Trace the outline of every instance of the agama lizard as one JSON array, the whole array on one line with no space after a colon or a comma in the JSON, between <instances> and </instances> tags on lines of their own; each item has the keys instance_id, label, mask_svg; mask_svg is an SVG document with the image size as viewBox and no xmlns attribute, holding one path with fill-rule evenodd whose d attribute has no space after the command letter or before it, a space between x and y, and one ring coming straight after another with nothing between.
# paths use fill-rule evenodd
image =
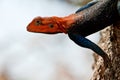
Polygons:
<instances>
[{"instance_id":1,"label":"agama lizard","mask_svg":"<svg viewBox=\"0 0 120 80\"><path fill-rule=\"evenodd\" d=\"M92 50L102 57L104 61L104 65L106 66L110 65L110 60L108 56L101 48L91 41L86 38L85 37L91 34L101 30L102 29L112 24L118 20L119 18L118 9L117 11L117 6L118 0L98 0L100 1L96 1L89 3L76 11L76 13L70 15L65 17L59 17L55 16L49 17L37 17L27 26L27 30L30 32L43 33L49 34L64 33L68 34L69 38L74 41L74 42L80 46L91 49Z\"/></svg>"}]
</instances>

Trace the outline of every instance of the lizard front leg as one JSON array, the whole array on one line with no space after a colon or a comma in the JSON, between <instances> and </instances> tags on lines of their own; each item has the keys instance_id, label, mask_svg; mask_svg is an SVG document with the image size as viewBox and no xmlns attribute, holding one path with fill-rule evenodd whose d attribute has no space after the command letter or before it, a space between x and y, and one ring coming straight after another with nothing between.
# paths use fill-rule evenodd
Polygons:
<instances>
[{"instance_id":1,"label":"lizard front leg","mask_svg":"<svg viewBox=\"0 0 120 80\"><path fill-rule=\"evenodd\" d=\"M87 4L84 6L83 6L76 11L75 13L79 13L79 12L84 10L92 6L98 2L97 0L93 1L92 1Z\"/></svg>"},{"instance_id":2,"label":"lizard front leg","mask_svg":"<svg viewBox=\"0 0 120 80\"><path fill-rule=\"evenodd\" d=\"M83 48L88 48L92 50L102 57L104 61L104 64L105 68L111 65L111 63L110 65L111 61L106 53L98 46L94 43L88 39L78 34L72 33L68 33L69 38L74 41L74 42L80 46L85 47Z\"/></svg>"}]
</instances>

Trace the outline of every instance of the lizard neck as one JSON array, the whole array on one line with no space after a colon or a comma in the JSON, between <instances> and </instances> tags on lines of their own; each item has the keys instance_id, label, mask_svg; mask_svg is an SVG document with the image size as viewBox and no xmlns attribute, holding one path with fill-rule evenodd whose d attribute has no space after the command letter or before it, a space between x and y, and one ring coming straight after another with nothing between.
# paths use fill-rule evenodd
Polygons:
<instances>
[{"instance_id":1,"label":"lizard neck","mask_svg":"<svg viewBox=\"0 0 120 80\"><path fill-rule=\"evenodd\" d=\"M67 33L68 33L68 31L73 23L75 23L75 14L71 14L71 15L65 17L61 17L61 19L59 19L58 24L59 27L62 32Z\"/></svg>"}]
</instances>

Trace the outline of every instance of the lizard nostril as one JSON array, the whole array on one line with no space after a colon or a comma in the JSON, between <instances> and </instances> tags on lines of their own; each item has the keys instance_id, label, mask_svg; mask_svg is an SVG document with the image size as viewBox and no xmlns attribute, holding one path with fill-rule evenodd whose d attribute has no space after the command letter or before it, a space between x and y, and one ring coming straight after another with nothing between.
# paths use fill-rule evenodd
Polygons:
<instances>
[{"instance_id":1,"label":"lizard nostril","mask_svg":"<svg viewBox=\"0 0 120 80\"><path fill-rule=\"evenodd\" d=\"M27 31L31 32L29 31L31 31L31 26L29 25L31 25L30 23L27 27Z\"/></svg>"},{"instance_id":2,"label":"lizard nostril","mask_svg":"<svg viewBox=\"0 0 120 80\"><path fill-rule=\"evenodd\" d=\"M27 31L30 31L29 24L27 27Z\"/></svg>"}]
</instances>

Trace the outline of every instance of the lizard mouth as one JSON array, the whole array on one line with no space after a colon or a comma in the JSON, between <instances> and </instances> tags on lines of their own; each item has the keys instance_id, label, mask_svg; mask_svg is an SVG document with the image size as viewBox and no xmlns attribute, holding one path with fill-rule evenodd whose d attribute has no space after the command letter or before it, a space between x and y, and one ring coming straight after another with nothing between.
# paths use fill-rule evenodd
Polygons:
<instances>
[{"instance_id":1,"label":"lizard mouth","mask_svg":"<svg viewBox=\"0 0 120 80\"><path fill-rule=\"evenodd\" d=\"M59 32L41 32L43 31L39 32L39 30L35 29L31 29L31 28L28 24L27 29L27 31L30 32L37 33L50 34L57 34Z\"/></svg>"}]
</instances>

